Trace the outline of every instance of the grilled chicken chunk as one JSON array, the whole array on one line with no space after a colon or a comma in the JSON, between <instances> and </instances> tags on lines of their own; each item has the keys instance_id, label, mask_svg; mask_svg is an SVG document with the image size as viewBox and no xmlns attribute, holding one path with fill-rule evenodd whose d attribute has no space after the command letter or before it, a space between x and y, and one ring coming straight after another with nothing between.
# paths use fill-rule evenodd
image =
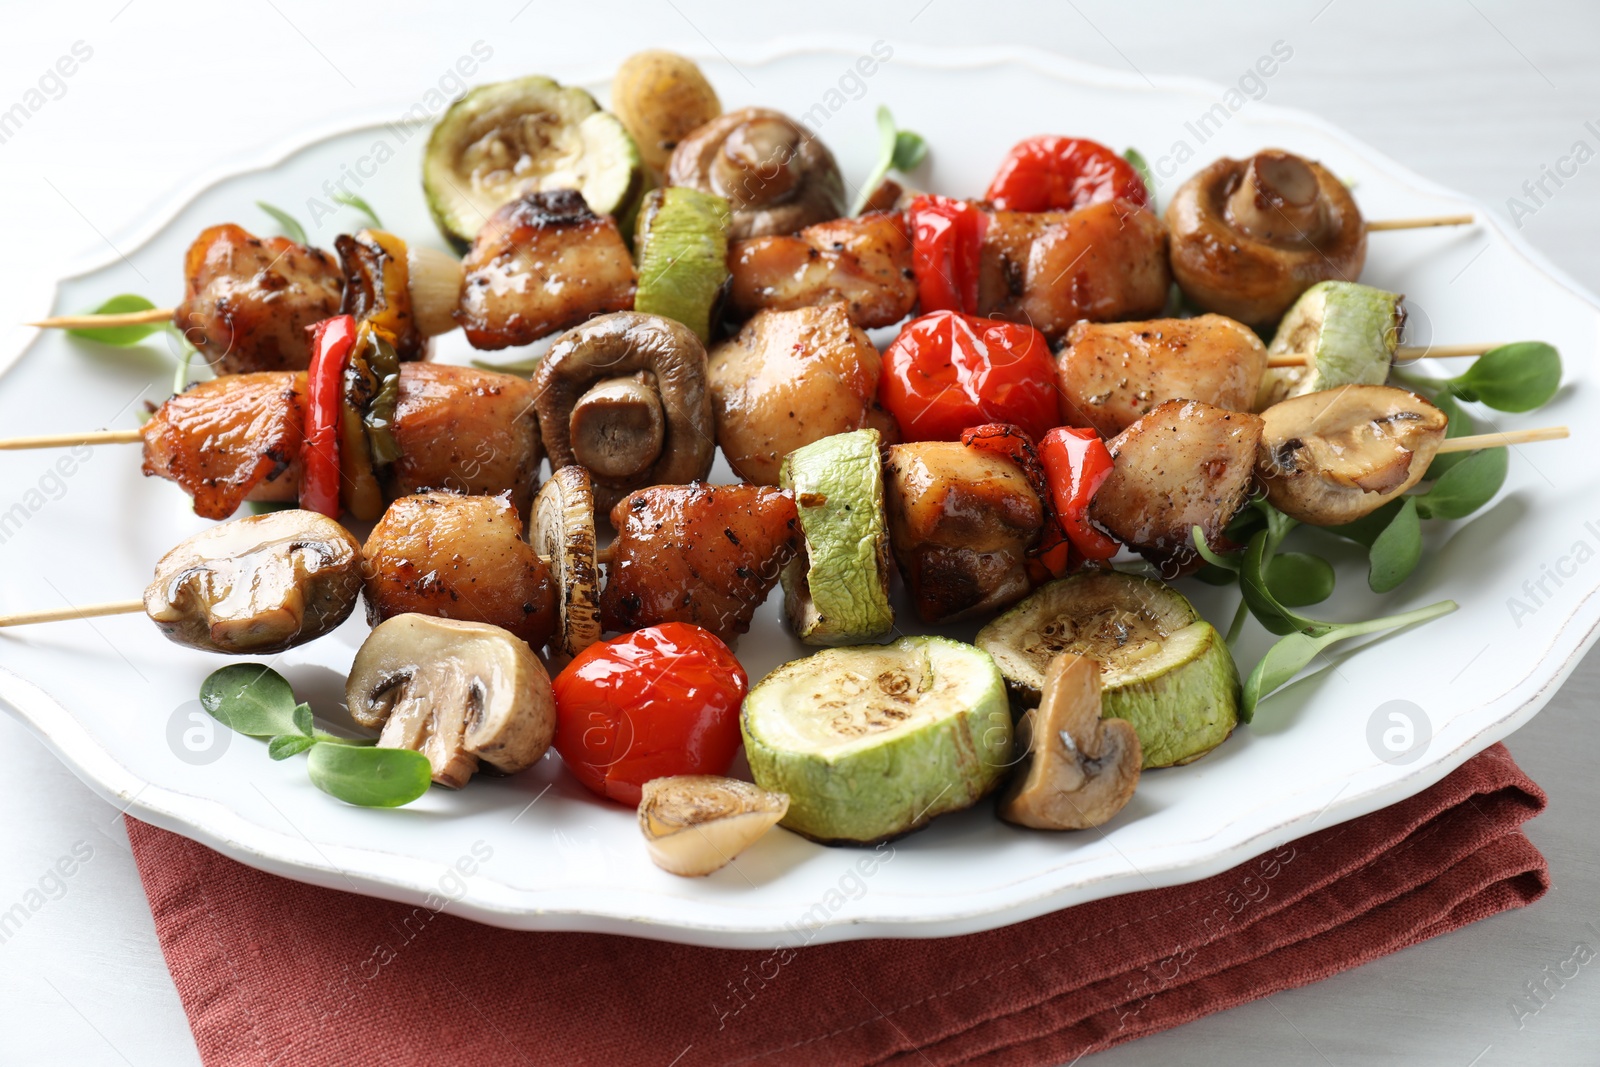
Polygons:
<instances>
[{"instance_id":1,"label":"grilled chicken chunk","mask_svg":"<svg viewBox=\"0 0 1600 1067\"><path fill-rule=\"evenodd\" d=\"M1264 429L1261 417L1185 400L1170 400L1160 404L1107 443L1115 465L1096 495L1090 508L1090 519L1162 569L1164 576L1174 577L1198 565L1200 557L1193 546L1192 529L1199 525L1209 545L1221 549L1220 534L1249 496L1256 453Z\"/></svg>"},{"instance_id":2,"label":"grilled chicken chunk","mask_svg":"<svg viewBox=\"0 0 1600 1067\"><path fill-rule=\"evenodd\" d=\"M1125 200L1109 200L1069 212L991 212L980 250L979 315L1032 324L1055 342L1078 320L1105 321L1145 318L1159 313L1166 303L1171 282L1165 228L1156 215Z\"/></svg>"},{"instance_id":3,"label":"grilled chicken chunk","mask_svg":"<svg viewBox=\"0 0 1600 1067\"><path fill-rule=\"evenodd\" d=\"M185 297L174 313L173 324L219 374L277 370L303 370L309 366L310 350L306 328L339 312L344 278L337 262L324 251L299 245L283 237L257 238L235 224L224 224L204 229L188 249L184 260Z\"/></svg>"},{"instance_id":4,"label":"grilled chicken chunk","mask_svg":"<svg viewBox=\"0 0 1600 1067\"><path fill-rule=\"evenodd\" d=\"M778 580L782 567L796 552L801 541L795 501L790 493L766 486L694 484L652 487L634 492L616 505L610 517L618 532L601 601L602 622L607 630L627 631L674 620L696 624L729 641L748 630L751 617Z\"/></svg>"},{"instance_id":5,"label":"grilled chicken chunk","mask_svg":"<svg viewBox=\"0 0 1600 1067\"><path fill-rule=\"evenodd\" d=\"M378 521L362 550L366 562L364 590L371 625L405 612L501 626L538 649L549 640L556 626L555 591L549 568L523 538L521 517L506 497L462 496L446 492L432 492L398 498Z\"/></svg>"},{"instance_id":6,"label":"grilled chicken chunk","mask_svg":"<svg viewBox=\"0 0 1600 1067\"><path fill-rule=\"evenodd\" d=\"M775 486L783 458L794 449L831 435L867 427L877 428L890 441L899 439L893 419L875 402L882 358L865 333L851 324L843 304L835 303L823 307L761 311L733 337L717 346L711 353L709 379L715 416L717 441L734 472L745 481Z\"/></svg>"},{"instance_id":7,"label":"grilled chicken chunk","mask_svg":"<svg viewBox=\"0 0 1600 1067\"><path fill-rule=\"evenodd\" d=\"M199 383L166 401L143 427L144 473L174 481L194 498L194 512L208 519L225 519L255 490L271 486L269 492L256 495L255 499L294 499L303 438L305 373L262 372L232 375Z\"/></svg>"},{"instance_id":8,"label":"grilled chicken chunk","mask_svg":"<svg viewBox=\"0 0 1600 1067\"><path fill-rule=\"evenodd\" d=\"M385 491L391 498L431 488L472 495L510 492L512 505L526 516L543 454L534 409L535 386L521 377L460 366L429 363L402 364L393 433L401 457L385 470Z\"/></svg>"},{"instance_id":9,"label":"grilled chicken chunk","mask_svg":"<svg viewBox=\"0 0 1600 1067\"><path fill-rule=\"evenodd\" d=\"M917 299L917 287L912 270L912 246L900 215L876 213L857 218L843 218L811 226L792 236L767 236L732 242L728 258L731 279L730 310L735 318L746 318L763 309L789 310L844 301L851 323L864 329L892 325L909 315Z\"/></svg>"},{"instance_id":10,"label":"grilled chicken chunk","mask_svg":"<svg viewBox=\"0 0 1600 1067\"><path fill-rule=\"evenodd\" d=\"M227 518L244 500L293 501L298 495L303 437L306 379L304 372L264 372L228 376L196 384L163 404L143 429L145 473L173 480L194 497L196 514L209 518ZM390 429L402 456L383 470L386 495L393 497L425 489L442 489L471 494L496 494L510 490L512 503L525 513L542 454L532 404L534 389L530 381L511 375L433 363L406 363L401 366L396 414Z\"/></svg>"},{"instance_id":11,"label":"grilled chicken chunk","mask_svg":"<svg viewBox=\"0 0 1600 1067\"><path fill-rule=\"evenodd\" d=\"M1020 467L1001 456L953 442L918 442L890 447L885 464L886 505L892 549L923 622L933 624L949 622L1002 608L1024 597L1031 589L1025 554L1041 532L1045 514L1040 500Z\"/></svg>"},{"instance_id":12,"label":"grilled chicken chunk","mask_svg":"<svg viewBox=\"0 0 1600 1067\"><path fill-rule=\"evenodd\" d=\"M1182 398L1236 411L1251 411L1268 360L1266 349L1256 334L1238 321L1208 313L1191 319L1168 319L1120 323L1078 322L1066 334L1066 344L1057 357L1059 393L1063 418L1072 425L1091 427L1107 438L1118 433L1163 401Z\"/></svg>"},{"instance_id":13,"label":"grilled chicken chunk","mask_svg":"<svg viewBox=\"0 0 1600 1067\"><path fill-rule=\"evenodd\" d=\"M636 271L614 219L595 215L575 190L530 193L499 208L481 228L463 262L464 278L461 302L455 315L475 349L496 349L525 344L577 324L596 314L631 309L635 291Z\"/></svg>"}]
</instances>

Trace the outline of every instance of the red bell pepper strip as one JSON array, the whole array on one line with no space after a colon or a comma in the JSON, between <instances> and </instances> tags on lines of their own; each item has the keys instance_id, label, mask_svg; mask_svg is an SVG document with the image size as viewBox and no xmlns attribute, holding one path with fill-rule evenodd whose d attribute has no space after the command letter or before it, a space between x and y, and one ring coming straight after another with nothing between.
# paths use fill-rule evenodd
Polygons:
<instances>
[{"instance_id":1,"label":"red bell pepper strip","mask_svg":"<svg viewBox=\"0 0 1600 1067\"><path fill-rule=\"evenodd\" d=\"M308 374L308 399L303 451L303 466L299 489L300 507L337 519L341 513L339 444L344 371L356 336L356 322L352 315L339 315L319 322L312 327L312 354Z\"/></svg>"},{"instance_id":2,"label":"red bell pepper strip","mask_svg":"<svg viewBox=\"0 0 1600 1067\"><path fill-rule=\"evenodd\" d=\"M590 646L573 659L552 682L557 715L554 746L571 772L596 795L637 807L644 783L656 778L687 774L726 774L741 742L739 719L741 703L748 690L748 677L726 644L706 629L687 623L670 622L634 631Z\"/></svg>"},{"instance_id":3,"label":"red bell pepper strip","mask_svg":"<svg viewBox=\"0 0 1600 1067\"><path fill-rule=\"evenodd\" d=\"M933 195L921 195L913 200L906 214L913 241L913 269L917 282L921 313L949 310L973 313L977 312L980 254L981 244L988 220L987 214L967 201Z\"/></svg>"},{"instance_id":4,"label":"red bell pepper strip","mask_svg":"<svg viewBox=\"0 0 1600 1067\"><path fill-rule=\"evenodd\" d=\"M1072 545L1054 514L1053 495L1046 472L1032 439L1016 425L1002 423L991 423L966 429L960 437L963 445L1007 459L1022 470L1030 487L1039 498L1046 518L1039 539L1028 551L1027 562L1030 580L1037 584L1069 573L1079 561L1074 559Z\"/></svg>"},{"instance_id":5,"label":"red bell pepper strip","mask_svg":"<svg viewBox=\"0 0 1600 1067\"><path fill-rule=\"evenodd\" d=\"M1105 145L1088 140L1054 136L1039 136L1019 142L1004 159L985 195L997 210L1033 212L1049 210L1072 210L1116 198L1128 199L1142 207L1150 207L1150 193L1135 168Z\"/></svg>"},{"instance_id":6,"label":"red bell pepper strip","mask_svg":"<svg viewBox=\"0 0 1600 1067\"><path fill-rule=\"evenodd\" d=\"M1120 548L1119 543L1091 524L1088 519L1088 510L1094 495L1112 472L1113 460L1106 446L1093 429L1059 426L1045 434L1040 446L1040 455L1049 483L1057 521L1077 551L1090 560L1109 560Z\"/></svg>"},{"instance_id":7,"label":"red bell pepper strip","mask_svg":"<svg viewBox=\"0 0 1600 1067\"><path fill-rule=\"evenodd\" d=\"M1047 342L1039 331L1026 325L939 310L909 322L885 352L879 386L879 401L897 420L906 441L957 441L965 428L990 422L1012 422L1036 439L1059 421L1055 365Z\"/></svg>"}]
</instances>

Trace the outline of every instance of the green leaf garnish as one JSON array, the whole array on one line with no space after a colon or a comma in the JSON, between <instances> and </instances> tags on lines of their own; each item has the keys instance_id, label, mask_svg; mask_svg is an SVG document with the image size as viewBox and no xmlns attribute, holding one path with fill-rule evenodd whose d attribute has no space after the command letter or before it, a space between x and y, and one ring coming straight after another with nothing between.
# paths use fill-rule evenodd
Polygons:
<instances>
[{"instance_id":1,"label":"green leaf garnish","mask_svg":"<svg viewBox=\"0 0 1600 1067\"><path fill-rule=\"evenodd\" d=\"M1497 494L1503 485L1508 473L1509 451L1504 447L1492 447L1469 453L1464 461L1451 467L1424 492L1413 497L1418 515L1425 519L1458 519L1466 517L1485 505Z\"/></svg>"},{"instance_id":2,"label":"green leaf garnish","mask_svg":"<svg viewBox=\"0 0 1600 1067\"><path fill-rule=\"evenodd\" d=\"M1399 586L1414 570L1420 560L1422 552L1422 541L1417 498L1404 498L1389 521L1369 545L1369 587L1375 592L1388 592Z\"/></svg>"},{"instance_id":3,"label":"green leaf garnish","mask_svg":"<svg viewBox=\"0 0 1600 1067\"><path fill-rule=\"evenodd\" d=\"M1225 571L1238 572L1240 565L1238 561L1218 554L1210 547L1200 526L1194 525L1191 532L1194 545L1199 555L1211 566Z\"/></svg>"},{"instance_id":4,"label":"green leaf garnish","mask_svg":"<svg viewBox=\"0 0 1600 1067\"><path fill-rule=\"evenodd\" d=\"M285 235L297 244L304 246L309 245L306 232L301 223L291 215L272 205L262 201L256 201L257 206L275 220Z\"/></svg>"},{"instance_id":5,"label":"green leaf garnish","mask_svg":"<svg viewBox=\"0 0 1600 1067\"><path fill-rule=\"evenodd\" d=\"M271 739L268 746L268 753L270 758L276 761L281 761L308 749L318 743L315 738L298 734L282 734Z\"/></svg>"},{"instance_id":6,"label":"green leaf garnish","mask_svg":"<svg viewBox=\"0 0 1600 1067\"><path fill-rule=\"evenodd\" d=\"M1337 579L1333 567L1323 557L1299 552L1288 552L1272 556L1266 563L1265 572L1266 583L1278 603L1286 607L1302 607L1324 602L1332 593Z\"/></svg>"},{"instance_id":7,"label":"green leaf garnish","mask_svg":"<svg viewBox=\"0 0 1600 1067\"><path fill-rule=\"evenodd\" d=\"M382 222L370 204L358 195L341 190L333 195L332 199L336 202L365 214L371 221L375 228L382 228Z\"/></svg>"},{"instance_id":8,"label":"green leaf garnish","mask_svg":"<svg viewBox=\"0 0 1600 1067\"><path fill-rule=\"evenodd\" d=\"M288 681L263 664L231 664L212 673L202 684L200 702L211 715L237 732L268 740L268 756L280 761L308 751L307 770L315 786L350 804L373 807L397 807L424 795L433 777L428 758L413 750L372 747L372 740L340 738L315 729L311 706L296 701Z\"/></svg>"},{"instance_id":9,"label":"green leaf garnish","mask_svg":"<svg viewBox=\"0 0 1600 1067\"><path fill-rule=\"evenodd\" d=\"M1123 157L1135 170L1153 202L1156 187L1151 170L1146 160L1137 149L1130 147L1123 152Z\"/></svg>"},{"instance_id":10,"label":"green leaf garnish","mask_svg":"<svg viewBox=\"0 0 1600 1067\"><path fill-rule=\"evenodd\" d=\"M921 136L911 132L897 130L891 113L886 106L880 105L876 113L876 121L879 134L879 158L862 187L850 212L850 216L859 215L891 169L905 172L919 166L927 157L927 145Z\"/></svg>"},{"instance_id":11,"label":"green leaf garnish","mask_svg":"<svg viewBox=\"0 0 1600 1067\"><path fill-rule=\"evenodd\" d=\"M184 392L188 386L191 362L198 351L174 329L174 334L178 337L182 353L179 357L173 385L173 391L174 395Z\"/></svg>"},{"instance_id":12,"label":"green leaf garnish","mask_svg":"<svg viewBox=\"0 0 1600 1067\"><path fill-rule=\"evenodd\" d=\"M1290 681L1322 651L1337 642L1364 635L1421 623L1454 611L1458 606L1454 601L1446 600L1402 614L1349 624L1313 623L1313 629L1289 633L1273 645L1253 670L1244 685L1240 719L1247 723L1252 721L1254 711L1260 700Z\"/></svg>"},{"instance_id":13,"label":"green leaf garnish","mask_svg":"<svg viewBox=\"0 0 1600 1067\"><path fill-rule=\"evenodd\" d=\"M1443 383L1447 390L1463 400L1480 402L1494 409L1507 412L1527 412L1542 406L1552 398L1559 388L1562 375L1562 365L1558 350L1545 342L1518 342L1497 347L1479 356L1464 373Z\"/></svg>"},{"instance_id":14,"label":"green leaf garnish","mask_svg":"<svg viewBox=\"0 0 1600 1067\"><path fill-rule=\"evenodd\" d=\"M65 331L70 335L114 346L124 347L136 344L163 328L161 323L121 326L76 328ZM95 315L123 314L154 309L155 305L145 297L135 294L121 294L112 297L89 313Z\"/></svg>"},{"instance_id":15,"label":"green leaf garnish","mask_svg":"<svg viewBox=\"0 0 1600 1067\"><path fill-rule=\"evenodd\" d=\"M254 663L240 663L220 668L205 679L200 692L200 701L207 712L234 731L254 737L265 738L298 732L294 721L297 702L288 681L265 665Z\"/></svg>"},{"instance_id":16,"label":"green leaf garnish","mask_svg":"<svg viewBox=\"0 0 1600 1067\"><path fill-rule=\"evenodd\" d=\"M398 807L425 795L431 782L431 767L426 757L409 749L355 747L346 745L319 743L310 750L307 766L311 781L321 790L350 804L367 807Z\"/></svg>"}]
</instances>

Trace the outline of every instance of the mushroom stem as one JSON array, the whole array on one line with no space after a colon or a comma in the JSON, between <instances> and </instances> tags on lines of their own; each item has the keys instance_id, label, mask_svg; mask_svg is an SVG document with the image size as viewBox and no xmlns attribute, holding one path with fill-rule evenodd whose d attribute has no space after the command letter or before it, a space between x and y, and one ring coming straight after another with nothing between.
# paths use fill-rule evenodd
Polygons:
<instances>
[{"instance_id":1,"label":"mushroom stem","mask_svg":"<svg viewBox=\"0 0 1600 1067\"><path fill-rule=\"evenodd\" d=\"M634 376L604 380L590 388L575 404L569 419L569 429L573 452L579 463L601 478L630 479L648 470L661 455L665 434L665 422L661 397L652 375L642 372Z\"/></svg>"},{"instance_id":2,"label":"mushroom stem","mask_svg":"<svg viewBox=\"0 0 1600 1067\"><path fill-rule=\"evenodd\" d=\"M1228 198L1228 211L1235 225L1248 234L1271 244L1287 246L1314 245L1326 224L1320 202L1317 177L1302 159L1291 154L1269 151L1259 153L1250 160L1237 186Z\"/></svg>"}]
</instances>

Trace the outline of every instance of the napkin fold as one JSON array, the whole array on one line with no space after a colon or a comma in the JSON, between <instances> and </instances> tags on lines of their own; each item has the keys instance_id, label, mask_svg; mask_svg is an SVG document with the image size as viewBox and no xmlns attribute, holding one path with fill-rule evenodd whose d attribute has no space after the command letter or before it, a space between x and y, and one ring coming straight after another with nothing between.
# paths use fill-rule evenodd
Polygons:
<instances>
[{"instance_id":1,"label":"napkin fold","mask_svg":"<svg viewBox=\"0 0 1600 1067\"><path fill-rule=\"evenodd\" d=\"M1099 900L990 932L937 940L869 940L767 952L708 949L602 934L508 932L432 911L301 884L256 871L177 835L128 819L128 830L163 950L205 1064L583 1064L1056 1064L1280 990L1309 983L1502 911L1534 902L1549 888L1546 862L1519 829L1547 800L1498 743L1410 800L1294 841L1204 881Z\"/></svg>"}]
</instances>

